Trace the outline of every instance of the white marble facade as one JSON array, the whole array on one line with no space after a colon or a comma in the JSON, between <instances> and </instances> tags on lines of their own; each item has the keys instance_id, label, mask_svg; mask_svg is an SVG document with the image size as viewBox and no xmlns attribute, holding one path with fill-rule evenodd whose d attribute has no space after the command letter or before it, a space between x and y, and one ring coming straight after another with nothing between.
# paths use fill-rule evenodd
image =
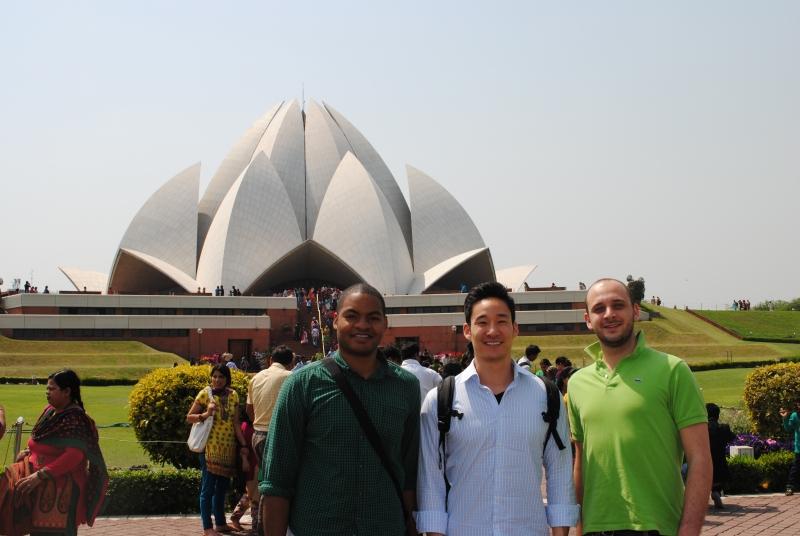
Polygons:
<instances>
[{"instance_id":1,"label":"white marble facade","mask_svg":"<svg viewBox=\"0 0 800 536\"><path fill-rule=\"evenodd\" d=\"M178 174L153 194L132 220L116 254L107 286L119 292L162 291L166 288L119 288L136 285L138 270L146 270L140 281L193 291L201 287L210 292L218 285L258 294L288 281L270 280L271 271L308 240L324 248L345 269L387 294L417 294L459 270L456 277L472 284L469 259L482 255L495 278L491 257L475 225L456 199L432 178L411 167L407 168L410 198L408 203L389 169L372 145L346 118L326 103L307 102L305 106L295 100L279 103L254 123L228 153L198 202L200 168L199 163ZM310 276L299 271L290 275L297 281ZM479 277L486 278L485 268Z\"/></svg>"}]
</instances>

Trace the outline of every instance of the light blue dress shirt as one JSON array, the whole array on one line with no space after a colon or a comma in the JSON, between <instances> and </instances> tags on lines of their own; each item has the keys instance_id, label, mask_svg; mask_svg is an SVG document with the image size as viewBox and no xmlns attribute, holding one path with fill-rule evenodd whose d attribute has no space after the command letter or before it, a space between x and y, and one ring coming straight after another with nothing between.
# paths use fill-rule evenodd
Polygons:
<instances>
[{"instance_id":1,"label":"light blue dress shirt","mask_svg":"<svg viewBox=\"0 0 800 536\"><path fill-rule=\"evenodd\" d=\"M575 526L579 519L580 508L576 502L572 477L572 461L566 412L562 400L557 430L567 447L560 451L551 437L543 456L542 449L547 429L541 415L547 407L546 389L541 380L509 361L515 373L499 404L489 388L481 384L473 363L456 377L453 408L464 415L461 419L453 416L446 440L447 455L446 470L451 487L445 508L445 484L438 453L439 432L437 426L437 390L429 391L422 405L420 450L417 497L419 510L415 515L418 532L437 532L453 536L522 535L547 536L551 527ZM541 493L543 468L546 474L547 503L545 507Z\"/></svg>"}]
</instances>

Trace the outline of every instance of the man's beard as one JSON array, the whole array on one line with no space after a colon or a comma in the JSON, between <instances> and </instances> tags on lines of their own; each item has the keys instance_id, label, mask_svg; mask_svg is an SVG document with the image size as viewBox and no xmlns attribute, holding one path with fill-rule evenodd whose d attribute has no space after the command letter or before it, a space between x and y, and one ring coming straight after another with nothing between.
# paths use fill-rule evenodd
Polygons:
<instances>
[{"instance_id":1,"label":"man's beard","mask_svg":"<svg viewBox=\"0 0 800 536\"><path fill-rule=\"evenodd\" d=\"M339 340L339 349L346 354L361 357L369 357L376 353L379 344L376 344L370 348L360 348L352 346L348 344L347 339Z\"/></svg>"},{"instance_id":2,"label":"man's beard","mask_svg":"<svg viewBox=\"0 0 800 536\"><path fill-rule=\"evenodd\" d=\"M633 335L633 322L628 331L619 337L615 339L609 339L602 336L598 334L598 339L606 346L612 348L618 348L624 346L629 342Z\"/></svg>"}]
</instances>

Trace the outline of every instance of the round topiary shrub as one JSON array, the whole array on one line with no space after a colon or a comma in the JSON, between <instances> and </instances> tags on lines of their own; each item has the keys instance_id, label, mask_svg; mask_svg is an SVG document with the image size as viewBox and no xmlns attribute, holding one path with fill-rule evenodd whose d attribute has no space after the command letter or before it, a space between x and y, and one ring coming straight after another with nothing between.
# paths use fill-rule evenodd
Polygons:
<instances>
[{"instance_id":1,"label":"round topiary shrub","mask_svg":"<svg viewBox=\"0 0 800 536\"><path fill-rule=\"evenodd\" d=\"M137 439L154 462L171 464L178 468L199 467L199 456L188 449L186 442L191 426L186 421L186 416L198 392L209 385L211 366L184 366L157 369L142 377L131 391L129 398L129 421L135 432ZM249 377L238 370L232 370L232 387L237 391L241 405L245 404Z\"/></svg>"},{"instance_id":2,"label":"round topiary shrub","mask_svg":"<svg viewBox=\"0 0 800 536\"><path fill-rule=\"evenodd\" d=\"M776 438L785 436L779 411L781 407L794 409L796 404L800 399L800 364L792 363L781 363L757 368L747 376L744 389L744 401L756 432L763 436Z\"/></svg>"}]
</instances>

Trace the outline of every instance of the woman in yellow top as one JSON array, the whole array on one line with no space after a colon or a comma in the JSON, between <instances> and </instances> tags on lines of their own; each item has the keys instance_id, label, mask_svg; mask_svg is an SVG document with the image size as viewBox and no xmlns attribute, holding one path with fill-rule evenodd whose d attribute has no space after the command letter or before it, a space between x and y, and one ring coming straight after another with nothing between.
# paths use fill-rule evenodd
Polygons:
<instances>
[{"instance_id":1,"label":"woman in yellow top","mask_svg":"<svg viewBox=\"0 0 800 536\"><path fill-rule=\"evenodd\" d=\"M223 364L217 364L211 370L211 399L209 395L209 388L205 388L199 392L187 416L187 422L192 423L201 422L213 415L214 420L204 452L200 454L200 460L202 472L200 496L200 510L205 536L215 536L232 531L225 518L225 497L230 481L237 471L237 455L242 458L243 468L247 466L247 446L241 431L239 419L239 400L237 392L231 388L231 373L229 368ZM212 528L212 511L216 522L216 528Z\"/></svg>"}]
</instances>

